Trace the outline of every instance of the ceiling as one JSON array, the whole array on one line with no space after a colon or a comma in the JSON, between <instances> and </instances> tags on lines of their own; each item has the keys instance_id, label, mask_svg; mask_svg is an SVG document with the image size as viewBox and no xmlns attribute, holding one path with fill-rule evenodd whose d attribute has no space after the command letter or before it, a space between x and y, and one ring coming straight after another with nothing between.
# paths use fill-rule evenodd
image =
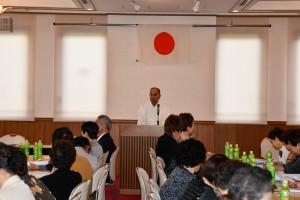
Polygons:
<instances>
[{"instance_id":1,"label":"ceiling","mask_svg":"<svg viewBox=\"0 0 300 200\"><path fill-rule=\"evenodd\" d=\"M152 14L163 15L295 15L299 15L300 11L300 0L200 0L199 12L195 12L191 9L195 6L195 0L135 0L136 3L142 7L137 13L130 4L131 0L0 0L0 3L3 2L3 6L8 8L5 12L9 13L13 12L44 13L79 13L86 14L90 13L99 14L131 14L148 15Z\"/></svg>"}]
</instances>

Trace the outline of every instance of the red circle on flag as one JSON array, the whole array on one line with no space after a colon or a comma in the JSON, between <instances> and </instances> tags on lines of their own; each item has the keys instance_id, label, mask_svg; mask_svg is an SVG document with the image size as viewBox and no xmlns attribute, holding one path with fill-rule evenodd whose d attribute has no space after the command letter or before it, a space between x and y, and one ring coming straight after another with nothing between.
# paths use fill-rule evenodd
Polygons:
<instances>
[{"instance_id":1,"label":"red circle on flag","mask_svg":"<svg viewBox=\"0 0 300 200\"><path fill-rule=\"evenodd\" d=\"M154 41L154 45L155 49L159 54L166 55L170 54L174 49L175 45L175 41L173 37L169 33L165 32L161 32L155 37Z\"/></svg>"}]
</instances>

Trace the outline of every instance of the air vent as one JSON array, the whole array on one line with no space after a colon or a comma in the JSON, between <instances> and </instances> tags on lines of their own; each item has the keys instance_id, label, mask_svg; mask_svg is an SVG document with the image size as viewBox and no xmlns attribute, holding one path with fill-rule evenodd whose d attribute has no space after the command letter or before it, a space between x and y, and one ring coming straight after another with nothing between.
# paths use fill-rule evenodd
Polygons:
<instances>
[{"instance_id":1,"label":"air vent","mask_svg":"<svg viewBox=\"0 0 300 200\"><path fill-rule=\"evenodd\" d=\"M0 32L13 32L13 22L12 18L8 17L0 17Z\"/></svg>"},{"instance_id":2,"label":"air vent","mask_svg":"<svg viewBox=\"0 0 300 200\"><path fill-rule=\"evenodd\" d=\"M249 0L241 0L240 6L244 6L248 1Z\"/></svg>"},{"instance_id":3,"label":"air vent","mask_svg":"<svg viewBox=\"0 0 300 200\"><path fill-rule=\"evenodd\" d=\"M81 0L83 4L87 4L89 3L85 0Z\"/></svg>"}]
</instances>

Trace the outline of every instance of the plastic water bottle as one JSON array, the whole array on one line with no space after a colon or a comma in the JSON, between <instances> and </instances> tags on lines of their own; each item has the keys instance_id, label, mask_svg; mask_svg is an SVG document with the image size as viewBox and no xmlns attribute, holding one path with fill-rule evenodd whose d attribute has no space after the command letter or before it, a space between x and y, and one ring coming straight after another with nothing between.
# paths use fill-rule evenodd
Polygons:
<instances>
[{"instance_id":1,"label":"plastic water bottle","mask_svg":"<svg viewBox=\"0 0 300 200\"><path fill-rule=\"evenodd\" d=\"M239 149L238 144L236 144L233 152L233 157L235 160L239 160Z\"/></svg>"},{"instance_id":2,"label":"plastic water bottle","mask_svg":"<svg viewBox=\"0 0 300 200\"><path fill-rule=\"evenodd\" d=\"M280 191L280 200L290 200L290 191L288 187L288 183L287 180L283 180L282 187Z\"/></svg>"},{"instance_id":3,"label":"plastic water bottle","mask_svg":"<svg viewBox=\"0 0 300 200\"><path fill-rule=\"evenodd\" d=\"M248 156L248 161L249 163L253 161L251 160L255 160L255 154L254 156L253 151L250 151L250 152Z\"/></svg>"},{"instance_id":4,"label":"plastic water bottle","mask_svg":"<svg viewBox=\"0 0 300 200\"><path fill-rule=\"evenodd\" d=\"M255 159L252 159L249 163L250 165L254 167L257 166Z\"/></svg>"},{"instance_id":5,"label":"plastic water bottle","mask_svg":"<svg viewBox=\"0 0 300 200\"><path fill-rule=\"evenodd\" d=\"M25 143L23 144L24 152L27 158L28 160L29 158L29 151L30 145L28 141L29 140L25 140Z\"/></svg>"},{"instance_id":6,"label":"plastic water bottle","mask_svg":"<svg viewBox=\"0 0 300 200\"><path fill-rule=\"evenodd\" d=\"M38 159L41 160L42 160L43 154L42 150L43 152L43 145L40 139L37 144L38 150Z\"/></svg>"},{"instance_id":7,"label":"plastic water bottle","mask_svg":"<svg viewBox=\"0 0 300 200\"><path fill-rule=\"evenodd\" d=\"M229 142L226 142L224 152L226 157L229 157Z\"/></svg>"},{"instance_id":8,"label":"plastic water bottle","mask_svg":"<svg viewBox=\"0 0 300 200\"><path fill-rule=\"evenodd\" d=\"M33 160L38 160L39 149L38 148L37 142L34 143L33 152Z\"/></svg>"},{"instance_id":9,"label":"plastic water bottle","mask_svg":"<svg viewBox=\"0 0 300 200\"><path fill-rule=\"evenodd\" d=\"M228 157L229 159L233 159L233 147L231 143L229 146L228 155Z\"/></svg>"},{"instance_id":10,"label":"plastic water bottle","mask_svg":"<svg viewBox=\"0 0 300 200\"><path fill-rule=\"evenodd\" d=\"M242 162L247 163L248 159L248 158L245 151L243 151L243 155L241 157Z\"/></svg>"},{"instance_id":11,"label":"plastic water bottle","mask_svg":"<svg viewBox=\"0 0 300 200\"><path fill-rule=\"evenodd\" d=\"M266 157L265 158L268 163L271 159L272 162L272 151L271 153L270 148L268 148L268 151L266 153Z\"/></svg>"},{"instance_id":12,"label":"plastic water bottle","mask_svg":"<svg viewBox=\"0 0 300 200\"><path fill-rule=\"evenodd\" d=\"M276 185L275 174L275 170L276 172L275 167L273 163L274 162L270 162L269 164L268 162L267 168L268 172L269 170L272 176L272 185L275 186Z\"/></svg>"}]
</instances>

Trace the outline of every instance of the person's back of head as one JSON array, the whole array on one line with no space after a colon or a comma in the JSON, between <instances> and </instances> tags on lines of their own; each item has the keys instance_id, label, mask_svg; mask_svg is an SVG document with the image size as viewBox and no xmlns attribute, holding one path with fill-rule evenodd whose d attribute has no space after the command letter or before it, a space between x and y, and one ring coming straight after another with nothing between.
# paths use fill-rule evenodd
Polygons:
<instances>
[{"instance_id":1,"label":"person's back of head","mask_svg":"<svg viewBox=\"0 0 300 200\"><path fill-rule=\"evenodd\" d=\"M79 146L80 147L85 148L85 147L90 145L90 143L88 139L82 136L78 136L74 138L74 142L75 146Z\"/></svg>"},{"instance_id":2,"label":"person's back of head","mask_svg":"<svg viewBox=\"0 0 300 200\"><path fill-rule=\"evenodd\" d=\"M300 129L293 129L289 134L288 141L289 139L289 144L293 147L297 147L297 146L300 142Z\"/></svg>"},{"instance_id":3,"label":"person's back of head","mask_svg":"<svg viewBox=\"0 0 300 200\"><path fill-rule=\"evenodd\" d=\"M76 151L74 145L70 140L62 139L56 142L55 146L51 149L50 154L50 158L52 163L54 167L58 169L61 168L65 168L69 169L75 161L76 157Z\"/></svg>"},{"instance_id":4,"label":"person's back of head","mask_svg":"<svg viewBox=\"0 0 300 200\"><path fill-rule=\"evenodd\" d=\"M206 157L206 151L205 147L203 143L197 140L192 139L188 139L180 143L179 144L175 154L175 160L178 166L188 167L192 168L197 166L204 162Z\"/></svg>"},{"instance_id":5,"label":"person's back of head","mask_svg":"<svg viewBox=\"0 0 300 200\"><path fill-rule=\"evenodd\" d=\"M181 131L181 127L180 118L178 115L170 114L172 115L169 115L164 124L164 133L170 136L172 136L173 132L177 131L177 132Z\"/></svg>"},{"instance_id":6,"label":"person's back of head","mask_svg":"<svg viewBox=\"0 0 300 200\"><path fill-rule=\"evenodd\" d=\"M230 181L229 183L228 194L232 199L241 200L239 199L255 200L259 200L263 199L263 197L266 197L264 199L271 199L272 197L273 188L272 183L272 176L270 172L264 169L257 167L249 167L247 168L243 168L237 169ZM266 198L267 195L268 198Z\"/></svg>"},{"instance_id":7,"label":"person's back of head","mask_svg":"<svg viewBox=\"0 0 300 200\"><path fill-rule=\"evenodd\" d=\"M90 121L86 122L84 122L81 126L81 130L83 134L87 134L87 136L91 139L97 139L97 137L99 130L99 125L98 127L97 123Z\"/></svg>"},{"instance_id":8,"label":"person's back of head","mask_svg":"<svg viewBox=\"0 0 300 200\"><path fill-rule=\"evenodd\" d=\"M20 148L12 146L9 146L10 149L12 153L11 161L12 165L17 167L18 171L17 170L17 175L22 176L23 176L28 173L28 171L27 158L25 154Z\"/></svg>"},{"instance_id":9,"label":"person's back of head","mask_svg":"<svg viewBox=\"0 0 300 200\"><path fill-rule=\"evenodd\" d=\"M14 157L14 155L12 149L9 145L3 144L5 143L0 142L0 169L2 169L8 173L12 175L17 175L19 172L19 166L18 162L22 162L23 163L20 157Z\"/></svg>"},{"instance_id":10,"label":"person's back of head","mask_svg":"<svg viewBox=\"0 0 300 200\"><path fill-rule=\"evenodd\" d=\"M97 120L97 124L98 124L100 128L100 125L104 125L106 129L106 131L110 131L112 127L112 123L110 118L108 116L104 115L99 115L101 116L98 116Z\"/></svg>"},{"instance_id":11,"label":"person's back of head","mask_svg":"<svg viewBox=\"0 0 300 200\"><path fill-rule=\"evenodd\" d=\"M224 162L230 159L223 154L215 154L210 157L210 158L206 160L199 174L202 177L206 178L211 184L215 184L216 175L218 167Z\"/></svg>"},{"instance_id":12,"label":"person's back of head","mask_svg":"<svg viewBox=\"0 0 300 200\"><path fill-rule=\"evenodd\" d=\"M62 139L66 136L66 137L70 137L73 138L73 134L69 128L65 127L62 127L55 129L52 135L52 146L54 146L57 140Z\"/></svg>"},{"instance_id":13,"label":"person's back of head","mask_svg":"<svg viewBox=\"0 0 300 200\"><path fill-rule=\"evenodd\" d=\"M293 129L288 129L290 130L286 130L283 134L283 140L284 144L288 145L289 143L289 139L291 135L291 133L295 130Z\"/></svg>"},{"instance_id":14,"label":"person's back of head","mask_svg":"<svg viewBox=\"0 0 300 200\"><path fill-rule=\"evenodd\" d=\"M192 127L193 126L194 118L191 113L180 113L179 116L181 120L181 123L182 131L187 131L187 129L188 127Z\"/></svg>"},{"instance_id":15,"label":"person's back of head","mask_svg":"<svg viewBox=\"0 0 300 200\"><path fill-rule=\"evenodd\" d=\"M280 128L276 127L277 128L272 129L269 133L267 137L268 138L272 140L275 140L276 138L281 141L283 141L283 136L284 130Z\"/></svg>"},{"instance_id":16,"label":"person's back of head","mask_svg":"<svg viewBox=\"0 0 300 200\"><path fill-rule=\"evenodd\" d=\"M223 190L227 190L229 186L229 183L236 170L240 169L241 168L247 168L252 167L248 164L244 163L237 160L227 160L219 165L217 169L216 175L215 184L219 189Z\"/></svg>"}]
</instances>

